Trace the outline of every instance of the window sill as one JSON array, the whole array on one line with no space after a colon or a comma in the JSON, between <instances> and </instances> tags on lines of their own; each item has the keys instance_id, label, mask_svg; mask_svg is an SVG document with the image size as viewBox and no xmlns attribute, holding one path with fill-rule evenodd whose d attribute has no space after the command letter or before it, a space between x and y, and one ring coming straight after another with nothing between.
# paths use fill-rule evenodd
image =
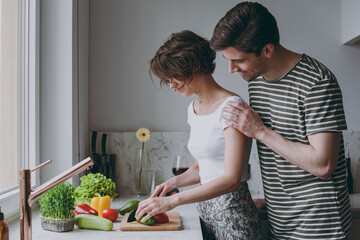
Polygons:
<instances>
[{"instance_id":1,"label":"window sill","mask_svg":"<svg viewBox=\"0 0 360 240\"><path fill-rule=\"evenodd\" d=\"M0 195L0 201L1 209L4 214L6 223L10 223L19 218L19 208L20 204L19 188L15 189Z\"/></svg>"}]
</instances>

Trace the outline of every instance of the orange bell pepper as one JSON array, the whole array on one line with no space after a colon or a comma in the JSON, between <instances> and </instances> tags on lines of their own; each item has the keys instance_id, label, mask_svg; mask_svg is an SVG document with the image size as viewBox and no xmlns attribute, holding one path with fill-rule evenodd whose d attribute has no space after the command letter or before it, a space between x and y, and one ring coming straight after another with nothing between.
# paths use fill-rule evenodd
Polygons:
<instances>
[{"instance_id":1,"label":"orange bell pepper","mask_svg":"<svg viewBox=\"0 0 360 240\"><path fill-rule=\"evenodd\" d=\"M93 197L91 200L91 207L96 210L97 210L99 218L100 217L102 217L102 213L104 209L109 209L111 204L111 198L108 196L104 196L102 197Z\"/></svg>"}]
</instances>

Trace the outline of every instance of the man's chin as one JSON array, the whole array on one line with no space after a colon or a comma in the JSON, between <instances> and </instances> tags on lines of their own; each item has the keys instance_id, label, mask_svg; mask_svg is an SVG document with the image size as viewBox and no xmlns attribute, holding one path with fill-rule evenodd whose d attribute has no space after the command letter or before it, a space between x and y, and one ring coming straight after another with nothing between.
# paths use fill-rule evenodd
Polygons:
<instances>
[{"instance_id":1,"label":"man's chin","mask_svg":"<svg viewBox=\"0 0 360 240\"><path fill-rule=\"evenodd\" d=\"M257 79L257 76L245 76L245 75L241 77L247 82L249 82L253 80Z\"/></svg>"},{"instance_id":2,"label":"man's chin","mask_svg":"<svg viewBox=\"0 0 360 240\"><path fill-rule=\"evenodd\" d=\"M256 78L251 78L242 76L243 80L246 80L244 81L249 82L255 79Z\"/></svg>"}]
</instances>

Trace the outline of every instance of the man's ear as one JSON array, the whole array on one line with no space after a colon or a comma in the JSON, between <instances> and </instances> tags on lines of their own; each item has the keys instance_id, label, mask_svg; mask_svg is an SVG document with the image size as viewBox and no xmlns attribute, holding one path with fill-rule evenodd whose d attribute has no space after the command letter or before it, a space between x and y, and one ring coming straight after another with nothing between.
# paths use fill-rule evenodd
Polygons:
<instances>
[{"instance_id":1,"label":"man's ear","mask_svg":"<svg viewBox=\"0 0 360 240\"><path fill-rule=\"evenodd\" d=\"M273 44L269 43L270 44L267 44L264 46L262 51L263 51L264 56L268 57L269 58L271 57L274 51L275 47Z\"/></svg>"}]
</instances>

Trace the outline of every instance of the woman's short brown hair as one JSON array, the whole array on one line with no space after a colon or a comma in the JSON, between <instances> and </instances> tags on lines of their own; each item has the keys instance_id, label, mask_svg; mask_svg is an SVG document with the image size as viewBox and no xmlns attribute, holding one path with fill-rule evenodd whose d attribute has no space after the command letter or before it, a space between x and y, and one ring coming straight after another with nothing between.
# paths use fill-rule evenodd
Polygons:
<instances>
[{"instance_id":1,"label":"woman's short brown hair","mask_svg":"<svg viewBox=\"0 0 360 240\"><path fill-rule=\"evenodd\" d=\"M209 41L188 30L185 30L180 32L171 34L167 41L162 45L150 61L150 75L151 77L151 72L160 79L160 86L168 85L170 79L175 78L173 79L184 81L191 81L193 76L196 74L213 74L215 67L215 61L216 53L210 47Z\"/></svg>"}]
</instances>

